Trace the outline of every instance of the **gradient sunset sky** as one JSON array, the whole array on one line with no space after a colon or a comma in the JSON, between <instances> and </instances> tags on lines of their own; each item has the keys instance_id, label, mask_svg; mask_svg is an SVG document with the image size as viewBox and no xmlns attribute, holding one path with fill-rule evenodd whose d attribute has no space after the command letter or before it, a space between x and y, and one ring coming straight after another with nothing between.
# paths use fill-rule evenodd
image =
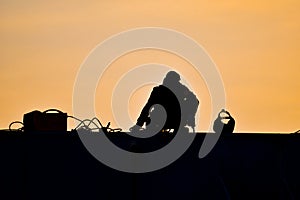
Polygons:
<instances>
[{"instance_id":1,"label":"gradient sunset sky","mask_svg":"<svg viewBox=\"0 0 300 200\"><path fill-rule=\"evenodd\" d=\"M0 77L1 83L0 128L6 129L11 121L22 120L23 114L35 110L45 110L49 108L57 108L72 115L72 100L73 86L80 66L89 53L95 46L109 37L120 32L139 27L159 27L171 29L181 32L191 37L204 47L218 67L223 80L226 92L226 102L227 108L236 120L236 132L293 132L300 129L300 81L299 77L300 67L300 1L295 0L265 1L188 1L120 1L116 0L108 1L44 1L30 0L24 1L0 0ZM109 94L111 83L132 67L146 63L161 63L172 67L184 76L187 80L192 77L193 71L189 70L191 66L179 57L170 53L153 50L144 50L131 53L123 56L114 62L105 76L107 86L100 81L95 98L98 116L105 124L109 121L113 121L111 111L107 105L110 101L103 101L102 97ZM199 111L202 121L198 122L197 131L205 130L210 120L207 116L210 112L209 96L204 83L200 81L198 85L194 90L201 102ZM135 92L130 101L130 114L134 121L147 99L153 85L148 85ZM126 129L130 127L121 127Z\"/></svg>"}]
</instances>

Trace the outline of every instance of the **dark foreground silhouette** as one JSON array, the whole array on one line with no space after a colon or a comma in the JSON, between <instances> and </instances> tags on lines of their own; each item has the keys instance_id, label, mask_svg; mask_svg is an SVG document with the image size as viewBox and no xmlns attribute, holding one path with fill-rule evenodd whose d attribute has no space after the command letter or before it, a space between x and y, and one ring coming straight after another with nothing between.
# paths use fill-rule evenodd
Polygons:
<instances>
[{"instance_id":1,"label":"dark foreground silhouette","mask_svg":"<svg viewBox=\"0 0 300 200\"><path fill-rule=\"evenodd\" d=\"M16 131L0 131L0 199L28 199L32 200L49 199L103 199L142 200L163 199L208 199L213 200L246 199L292 199L300 199L300 163L299 159L300 149L300 134L283 135L277 134L232 134L235 126L235 121L228 111L222 109L214 123L214 131L222 134L213 150L204 159L199 159L198 154L206 134L197 133L195 138L190 147L175 161L166 167L153 172L145 173L127 173L115 170L103 164L89 153L79 138L79 134L89 134L94 137L96 133L88 125L99 123L97 130L101 130L111 142L123 150L138 153L145 153L159 150L171 142L175 134L158 134L150 138L137 138L122 132L118 129L110 129L108 124L105 128L97 118L89 120L79 120L85 132L76 131L66 132L66 121L68 117L76 118L60 111L51 109L43 112L35 111L24 115L23 123L24 127ZM140 130L143 125L148 129L163 132L172 129L182 134L183 129L178 125L195 128L195 114L199 103L195 95L186 87L179 82L180 78L177 73L169 72L164 80L163 84L154 88L133 129ZM163 112L158 104L164 107L167 115L166 119L162 119ZM137 164L133 157L132 164Z\"/></svg>"},{"instance_id":2,"label":"dark foreground silhouette","mask_svg":"<svg viewBox=\"0 0 300 200\"><path fill-rule=\"evenodd\" d=\"M130 200L180 199L196 200L200 199L209 200L244 200L263 199L292 200L300 199L300 164L299 160L300 148L300 134L283 135L273 134L242 134L222 135L214 149L208 156L202 159L198 158L199 149L206 134L197 133L194 141L186 152L176 161L165 168L149 173L134 174L117 171L108 167L94 158L83 145L76 132L24 132L26 133L0 131L0 155L1 159L0 172L0 184L1 188L0 199L36 200L45 199L87 199L92 200L97 199ZM122 145L130 145L131 139L124 133L111 133L110 139Z\"/></svg>"}]
</instances>

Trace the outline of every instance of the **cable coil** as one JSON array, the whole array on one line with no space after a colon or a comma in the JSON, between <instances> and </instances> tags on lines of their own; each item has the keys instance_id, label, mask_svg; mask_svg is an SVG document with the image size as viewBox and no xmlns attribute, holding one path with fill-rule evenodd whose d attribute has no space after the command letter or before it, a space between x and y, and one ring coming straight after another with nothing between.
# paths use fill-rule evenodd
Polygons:
<instances>
[{"instance_id":1,"label":"cable coil","mask_svg":"<svg viewBox=\"0 0 300 200\"><path fill-rule=\"evenodd\" d=\"M114 129L109 127L110 125L110 121L105 128L104 126L103 126L99 119L95 117L91 119L86 119L82 120L76 117L72 116L67 116L67 118L71 118L79 122L81 122L75 127L76 128L71 130L79 130L77 129L81 128L92 131L97 130L102 130L107 133L121 132L123 130L120 128L114 128ZM24 132L24 123L20 121L15 121L9 124L9 130L10 132L15 131L20 132ZM63 113L59 110L55 109L50 109L43 112L44 113L48 113L46 112L54 111L59 113ZM12 129L12 126L15 124L20 124L23 126L20 128L16 129ZM93 128L90 126L94 126Z\"/></svg>"}]
</instances>

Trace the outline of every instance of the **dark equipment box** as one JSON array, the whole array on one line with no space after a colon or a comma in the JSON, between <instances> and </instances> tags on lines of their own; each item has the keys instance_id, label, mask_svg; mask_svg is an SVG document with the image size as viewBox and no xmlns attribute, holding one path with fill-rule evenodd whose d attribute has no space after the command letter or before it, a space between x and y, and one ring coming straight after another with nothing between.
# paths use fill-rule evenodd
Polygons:
<instances>
[{"instance_id":1,"label":"dark equipment box","mask_svg":"<svg viewBox=\"0 0 300 200\"><path fill-rule=\"evenodd\" d=\"M43 112L39 111L33 111L29 113L24 114L23 118L24 130L25 132L36 131L67 131L67 114L55 109L50 109Z\"/></svg>"}]
</instances>

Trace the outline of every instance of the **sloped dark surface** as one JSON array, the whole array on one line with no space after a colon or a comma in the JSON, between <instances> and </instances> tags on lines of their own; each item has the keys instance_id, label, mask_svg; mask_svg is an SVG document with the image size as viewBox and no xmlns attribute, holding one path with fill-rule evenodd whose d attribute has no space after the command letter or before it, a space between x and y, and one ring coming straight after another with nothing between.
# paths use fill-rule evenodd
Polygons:
<instances>
[{"instance_id":1,"label":"sloped dark surface","mask_svg":"<svg viewBox=\"0 0 300 200\"><path fill-rule=\"evenodd\" d=\"M0 172L0 199L141 199L145 200L150 199L300 199L300 135L258 134L236 134L229 136L222 136L211 153L203 159L198 159L198 153L205 135L199 133L190 147L183 156L169 166L155 172L140 174L132 174L117 171L106 166L95 159L85 148L76 133L65 132L28 134L22 133L13 133L2 131L0 135L0 155L1 159ZM112 135L111 140L116 143L128 145L133 141L123 133Z\"/></svg>"}]
</instances>

